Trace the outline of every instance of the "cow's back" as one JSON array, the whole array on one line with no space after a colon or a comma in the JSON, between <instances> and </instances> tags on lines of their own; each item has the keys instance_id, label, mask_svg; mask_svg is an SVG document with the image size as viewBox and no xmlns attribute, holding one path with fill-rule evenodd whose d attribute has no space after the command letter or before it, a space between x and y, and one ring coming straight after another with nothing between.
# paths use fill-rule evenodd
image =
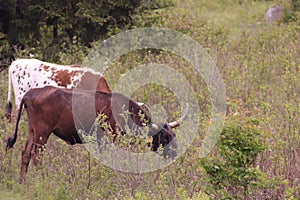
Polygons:
<instances>
[{"instance_id":1,"label":"cow's back","mask_svg":"<svg viewBox=\"0 0 300 200\"><path fill-rule=\"evenodd\" d=\"M69 143L69 144L82 143L82 141L77 131L80 129L86 133L90 132L98 113L102 113L111 118L111 93L107 93L98 91L86 90L76 90L63 88L59 88L51 86L47 86L42 88L37 88L29 90L24 96L23 100L27 108L28 115L31 122L36 128L36 130L42 130L47 133L53 132L55 135ZM115 125L114 120L110 119L109 121L113 128Z\"/></svg>"},{"instance_id":2,"label":"cow's back","mask_svg":"<svg viewBox=\"0 0 300 200\"><path fill-rule=\"evenodd\" d=\"M78 135L74 123L72 109L72 89L66 89L56 88L51 86L47 86L43 88L38 88L32 89L25 94L23 100L27 108L28 117L32 124L35 131L42 131L38 134L49 134L52 132L56 135L70 144L81 143L80 137Z\"/></svg>"},{"instance_id":3,"label":"cow's back","mask_svg":"<svg viewBox=\"0 0 300 200\"><path fill-rule=\"evenodd\" d=\"M43 88L35 88L30 90L24 95L23 100L28 111L29 117L33 120L32 123L35 123L36 121L48 123L50 127L54 127L57 122L61 120L68 121L70 116L72 113L72 89L64 89L64 90L50 86L47 86Z\"/></svg>"},{"instance_id":4,"label":"cow's back","mask_svg":"<svg viewBox=\"0 0 300 200\"><path fill-rule=\"evenodd\" d=\"M17 59L19 60L13 61L9 69L9 73L11 77L11 81L14 89L16 105L18 107L22 98L25 94L28 91L32 88L40 88L49 85L53 86L58 87L72 88L75 80L78 80L80 73L81 68L75 67L73 68L69 66L59 65L51 63L44 62L36 59Z\"/></svg>"}]
</instances>

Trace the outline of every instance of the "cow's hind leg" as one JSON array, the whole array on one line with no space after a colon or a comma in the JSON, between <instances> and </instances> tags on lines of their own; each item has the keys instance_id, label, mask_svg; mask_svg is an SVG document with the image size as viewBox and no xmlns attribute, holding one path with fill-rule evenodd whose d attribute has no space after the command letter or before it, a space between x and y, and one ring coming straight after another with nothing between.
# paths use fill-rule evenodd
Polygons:
<instances>
[{"instance_id":1,"label":"cow's hind leg","mask_svg":"<svg viewBox=\"0 0 300 200\"><path fill-rule=\"evenodd\" d=\"M33 139L33 148L32 150L33 164L38 168L41 163L40 164L40 159L38 158L40 153L44 150L45 144L46 144L50 134L50 131L46 131L44 132L36 132Z\"/></svg>"},{"instance_id":2,"label":"cow's hind leg","mask_svg":"<svg viewBox=\"0 0 300 200\"><path fill-rule=\"evenodd\" d=\"M5 116L8 121L11 122L12 108L12 104L10 100L9 100L6 106L5 112Z\"/></svg>"},{"instance_id":3,"label":"cow's hind leg","mask_svg":"<svg viewBox=\"0 0 300 200\"><path fill-rule=\"evenodd\" d=\"M32 126L29 126L28 133L28 137L24 147L23 146L22 155L21 171L20 176L20 182L24 181L25 177L25 173L26 174L28 170L28 166L31 158L31 153L33 146L33 131L31 127Z\"/></svg>"}]
</instances>

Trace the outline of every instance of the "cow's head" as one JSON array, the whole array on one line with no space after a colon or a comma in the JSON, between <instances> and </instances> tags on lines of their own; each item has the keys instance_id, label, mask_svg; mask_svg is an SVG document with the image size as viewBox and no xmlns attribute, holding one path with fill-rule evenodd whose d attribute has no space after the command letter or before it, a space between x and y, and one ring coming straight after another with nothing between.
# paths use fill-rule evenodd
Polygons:
<instances>
[{"instance_id":1,"label":"cow's head","mask_svg":"<svg viewBox=\"0 0 300 200\"><path fill-rule=\"evenodd\" d=\"M188 110L188 104L186 104L186 108L185 112L181 118L179 120L172 122L167 123L151 124L151 128L149 134L153 139L152 142L152 147L151 147L153 151L157 151L160 146L163 148L163 155L165 158L168 157L172 159L174 159L177 155L177 141L175 132L171 129L178 127L182 121L186 119L187 118Z\"/></svg>"},{"instance_id":2,"label":"cow's head","mask_svg":"<svg viewBox=\"0 0 300 200\"><path fill-rule=\"evenodd\" d=\"M163 155L166 159L168 157L173 159L176 157L177 153L177 146L176 135L168 123L161 123L155 126L159 127L154 129L150 130L149 134L152 138L152 145L151 150L156 151L157 151L160 146L163 148Z\"/></svg>"},{"instance_id":3,"label":"cow's head","mask_svg":"<svg viewBox=\"0 0 300 200\"><path fill-rule=\"evenodd\" d=\"M134 135L138 135L139 129L148 124L149 128L148 136L151 136L152 138L151 150L156 151L158 150L160 146L163 148L163 157L175 158L176 156L177 149L176 134L172 129L180 125L180 123L187 118L188 104L187 105L185 112L182 117L178 120L173 122L165 123L160 123L156 124L151 122L151 113L150 109L147 105L143 104L137 103L133 101L127 97L119 93L113 93L112 98L112 110L113 118L122 134L127 132L125 127L129 127L134 132ZM144 112L141 106L144 105L148 110L148 112ZM124 113L130 114L124 120Z\"/></svg>"}]
</instances>

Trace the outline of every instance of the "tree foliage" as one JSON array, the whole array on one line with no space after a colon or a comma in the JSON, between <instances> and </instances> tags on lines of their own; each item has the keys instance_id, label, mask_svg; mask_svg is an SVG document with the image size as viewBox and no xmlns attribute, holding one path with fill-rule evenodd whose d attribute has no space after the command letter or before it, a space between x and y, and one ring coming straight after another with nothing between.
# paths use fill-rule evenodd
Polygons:
<instances>
[{"instance_id":1,"label":"tree foliage","mask_svg":"<svg viewBox=\"0 0 300 200\"><path fill-rule=\"evenodd\" d=\"M0 59L12 57L13 53L13 47L20 49L31 49L34 47L38 47L52 51L49 55L45 54L40 57L49 61L54 61L58 59L54 56L54 52L62 51L74 43L78 43L89 48L94 41L101 40L107 37L111 32L115 33L119 30L131 28L133 22L132 18L136 15L140 15L146 10L156 9L168 5L168 2L157 0L152 1L138 0L68 0L64 1L54 0L0 0L0 37L1 49Z\"/></svg>"}]
</instances>

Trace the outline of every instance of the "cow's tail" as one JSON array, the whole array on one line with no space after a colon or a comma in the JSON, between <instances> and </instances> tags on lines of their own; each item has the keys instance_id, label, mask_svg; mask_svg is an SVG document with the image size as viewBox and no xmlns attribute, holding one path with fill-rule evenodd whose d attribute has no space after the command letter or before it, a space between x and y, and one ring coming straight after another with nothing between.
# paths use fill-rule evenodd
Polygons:
<instances>
[{"instance_id":1,"label":"cow's tail","mask_svg":"<svg viewBox=\"0 0 300 200\"><path fill-rule=\"evenodd\" d=\"M18 114L16 125L15 129L15 133L13 137L9 137L7 140L6 150L7 150L13 147L17 139L18 127L20 119L22 114L22 110L24 103L24 97L21 102Z\"/></svg>"},{"instance_id":2,"label":"cow's tail","mask_svg":"<svg viewBox=\"0 0 300 200\"><path fill-rule=\"evenodd\" d=\"M10 72L11 66L9 69L8 80L9 78L8 83L8 95L7 99L8 98L6 107L5 112L5 117L10 121L11 121L12 105L11 99L12 93L12 86L11 71Z\"/></svg>"}]
</instances>

